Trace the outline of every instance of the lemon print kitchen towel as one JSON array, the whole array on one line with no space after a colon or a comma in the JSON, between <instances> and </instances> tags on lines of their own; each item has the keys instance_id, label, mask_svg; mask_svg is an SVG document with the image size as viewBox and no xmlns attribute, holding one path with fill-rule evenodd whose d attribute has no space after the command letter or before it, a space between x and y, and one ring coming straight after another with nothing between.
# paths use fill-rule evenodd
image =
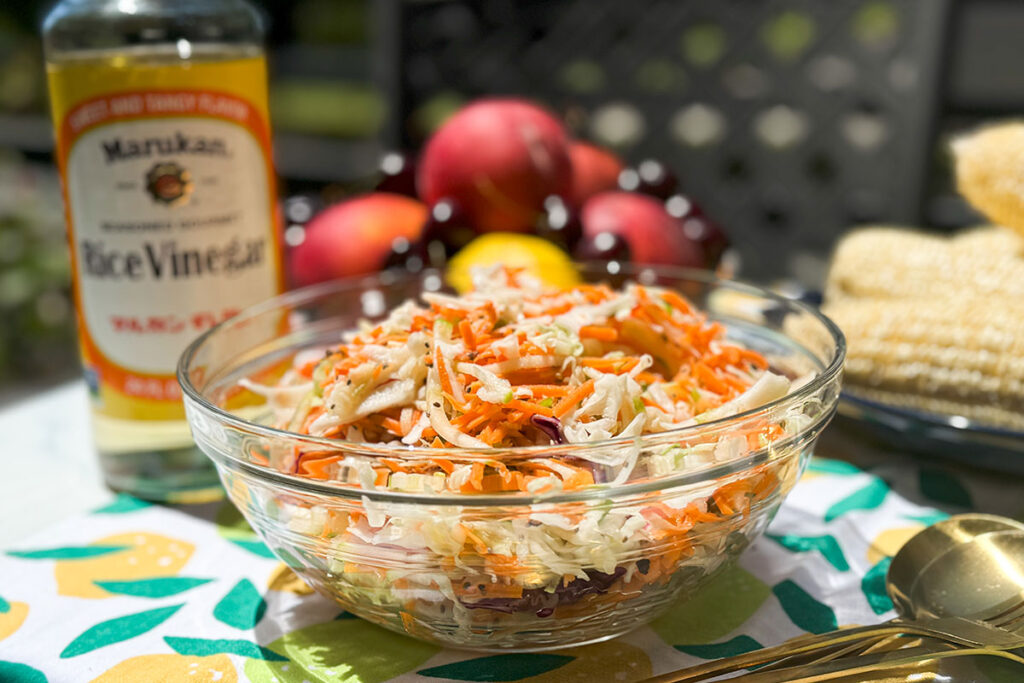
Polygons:
<instances>
[{"instance_id":1,"label":"lemon print kitchen towel","mask_svg":"<svg viewBox=\"0 0 1024 683\"><path fill-rule=\"evenodd\" d=\"M645 627L608 642L541 653L473 653L444 649L365 623L311 590L275 556L229 504L196 510L165 508L122 496L91 514L67 521L0 553L0 682L153 681L284 683L340 681L366 683L464 681L637 681L669 670L778 643L807 632L823 632L841 625L877 622L894 615L883 584L890 557L915 531L944 516L943 507L960 511L971 494L964 486L932 470L916 473L920 504L911 503L890 489L885 477L833 461L814 460L762 538L690 603L677 605Z\"/></svg>"}]
</instances>

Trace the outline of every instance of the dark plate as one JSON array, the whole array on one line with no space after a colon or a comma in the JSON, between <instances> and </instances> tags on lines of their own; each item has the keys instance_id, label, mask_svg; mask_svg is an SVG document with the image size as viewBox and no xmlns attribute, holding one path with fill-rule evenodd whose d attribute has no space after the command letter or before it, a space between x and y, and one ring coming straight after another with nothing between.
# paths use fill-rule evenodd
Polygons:
<instances>
[{"instance_id":1,"label":"dark plate","mask_svg":"<svg viewBox=\"0 0 1024 683\"><path fill-rule=\"evenodd\" d=\"M926 455L946 458L977 467L1024 475L1024 432L982 426L961 416L942 416L886 405L843 392L838 409L840 415L855 422L872 436L900 450Z\"/></svg>"}]
</instances>

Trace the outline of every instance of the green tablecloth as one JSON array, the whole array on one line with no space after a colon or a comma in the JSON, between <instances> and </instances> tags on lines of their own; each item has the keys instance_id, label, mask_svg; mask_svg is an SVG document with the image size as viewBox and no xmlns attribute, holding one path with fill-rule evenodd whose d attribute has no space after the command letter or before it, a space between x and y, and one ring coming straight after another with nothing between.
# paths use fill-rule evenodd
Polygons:
<instances>
[{"instance_id":1,"label":"green tablecloth","mask_svg":"<svg viewBox=\"0 0 1024 683\"><path fill-rule=\"evenodd\" d=\"M973 507L972 492L958 476L940 468L882 461L870 474L842 461L815 459L786 502L765 535L695 601L624 637L605 643L547 653L487 655L447 650L386 631L343 612L330 601L309 592L246 527L230 504L185 511L149 505L125 496L90 514L66 521L0 555L0 681L251 681L255 683L318 681L632 681L701 661L781 642L807 631L820 633L845 624L877 622L893 616L883 588L890 555L912 534L950 512Z\"/></svg>"}]
</instances>

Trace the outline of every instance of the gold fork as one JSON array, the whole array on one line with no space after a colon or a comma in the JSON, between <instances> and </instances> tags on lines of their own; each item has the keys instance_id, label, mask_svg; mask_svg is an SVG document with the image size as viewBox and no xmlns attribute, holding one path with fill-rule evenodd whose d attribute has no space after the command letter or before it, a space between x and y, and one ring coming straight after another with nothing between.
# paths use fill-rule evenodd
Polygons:
<instances>
[{"instance_id":1,"label":"gold fork","mask_svg":"<svg viewBox=\"0 0 1024 683\"><path fill-rule=\"evenodd\" d=\"M868 638L877 639L886 636L905 635L926 636L971 649L1011 650L1024 647L1024 636L1004 630L1005 625L1014 626L1024 619L1024 601L984 621L976 621L953 617L907 621L895 620L883 624L848 628L824 634L805 636L774 647L766 648L649 678L646 683L690 683L741 670L755 667L791 656L813 653L825 648L861 643Z\"/></svg>"},{"instance_id":2,"label":"gold fork","mask_svg":"<svg viewBox=\"0 0 1024 683\"><path fill-rule=\"evenodd\" d=\"M743 683L821 683L828 681L851 683L885 682L931 680L925 677L929 673L935 673L944 661L959 658L997 657L1024 666L1024 658L1012 653L984 648L955 649L936 652L931 646L925 646L871 655L859 656L854 659L839 659L764 672L760 671L742 676Z\"/></svg>"}]
</instances>

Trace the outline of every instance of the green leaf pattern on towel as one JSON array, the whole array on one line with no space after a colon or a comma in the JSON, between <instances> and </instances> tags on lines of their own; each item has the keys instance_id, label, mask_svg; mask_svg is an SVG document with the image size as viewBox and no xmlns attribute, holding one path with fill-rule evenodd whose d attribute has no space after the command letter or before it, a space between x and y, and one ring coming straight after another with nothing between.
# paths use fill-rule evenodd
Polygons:
<instances>
[{"instance_id":1,"label":"green leaf pattern on towel","mask_svg":"<svg viewBox=\"0 0 1024 683\"><path fill-rule=\"evenodd\" d=\"M876 509L883 503L889 491L888 485L882 480L876 477L872 477L871 482L829 507L824 516L825 522L830 522L841 516L854 511Z\"/></svg>"},{"instance_id":2,"label":"green leaf pattern on towel","mask_svg":"<svg viewBox=\"0 0 1024 683\"><path fill-rule=\"evenodd\" d=\"M520 653L494 655L464 660L442 666L419 670L418 674L426 677L478 682L485 681L515 681L549 672L560 668L573 661L573 657L555 654L539 653L534 654Z\"/></svg>"},{"instance_id":3,"label":"green leaf pattern on towel","mask_svg":"<svg viewBox=\"0 0 1024 683\"><path fill-rule=\"evenodd\" d=\"M97 514L119 514L128 513L151 507L151 503L147 502L126 494L119 494L115 501L93 511Z\"/></svg>"},{"instance_id":4,"label":"green leaf pattern on towel","mask_svg":"<svg viewBox=\"0 0 1024 683\"><path fill-rule=\"evenodd\" d=\"M893 558L885 557L872 567L862 578L861 587L867 601L874 613L880 615L893 609L893 604L886 591L886 574Z\"/></svg>"},{"instance_id":5,"label":"green leaf pattern on towel","mask_svg":"<svg viewBox=\"0 0 1024 683\"><path fill-rule=\"evenodd\" d=\"M772 589L786 614L794 624L806 631L813 633L822 633L839 628L834 611L827 605L818 601L792 580L783 580Z\"/></svg>"},{"instance_id":6,"label":"green leaf pattern on towel","mask_svg":"<svg viewBox=\"0 0 1024 683\"><path fill-rule=\"evenodd\" d=\"M0 681L7 683L47 683L48 680L44 673L28 665L21 663L6 661L0 661Z\"/></svg>"},{"instance_id":7,"label":"green leaf pattern on towel","mask_svg":"<svg viewBox=\"0 0 1024 683\"><path fill-rule=\"evenodd\" d=\"M165 621L184 605L178 604L123 616L102 622L86 630L71 642L60 654L61 658L75 657L109 645L136 637L151 630Z\"/></svg>"},{"instance_id":8,"label":"green leaf pattern on towel","mask_svg":"<svg viewBox=\"0 0 1024 683\"><path fill-rule=\"evenodd\" d=\"M769 534L767 536L789 550L796 552L818 551L836 570L843 572L849 571L850 567L836 538L830 535L816 536L801 536L790 534L778 536Z\"/></svg>"},{"instance_id":9,"label":"green leaf pattern on towel","mask_svg":"<svg viewBox=\"0 0 1024 683\"><path fill-rule=\"evenodd\" d=\"M692 656L704 659L715 659L739 655L763 648L759 642L747 635L739 635L727 641L718 643L687 645L675 645L676 649Z\"/></svg>"},{"instance_id":10,"label":"green leaf pattern on towel","mask_svg":"<svg viewBox=\"0 0 1024 683\"><path fill-rule=\"evenodd\" d=\"M201 657L218 654L231 654L270 661L286 661L286 658L251 641L242 639L208 639L166 636L163 640L178 654Z\"/></svg>"},{"instance_id":11,"label":"green leaf pattern on towel","mask_svg":"<svg viewBox=\"0 0 1024 683\"><path fill-rule=\"evenodd\" d=\"M807 467L807 471L822 474L827 474L843 476L848 476L863 473L858 467L844 461L821 458L812 458Z\"/></svg>"},{"instance_id":12,"label":"green leaf pattern on towel","mask_svg":"<svg viewBox=\"0 0 1024 683\"><path fill-rule=\"evenodd\" d=\"M86 559L115 553L127 550L131 546L98 544L85 546L68 546L35 550L7 551L8 555L21 559L58 560L69 560Z\"/></svg>"},{"instance_id":13,"label":"green leaf pattern on towel","mask_svg":"<svg viewBox=\"0 0 1024 683\"><path fill-rule=\"evenodd\" d=\"M254 628L263 616L266 609L266 604L263 598L252 583L247 579L241 579L214 608L213 615L219 621L234 628L244 630Z\"/></svg>"},{"instance_id":14,"label":"green leaf pattern on towel","mask_svg":"<svg viewBox=\"0 0 1024 683\"><path fill-rule=\"evenodd\" d=\"M138 597L153 598L160 598L175 595L212 581L213 579L171 576L129 581L94 581L95 585L111 593Z\"/></svg>"}]
</instances>

